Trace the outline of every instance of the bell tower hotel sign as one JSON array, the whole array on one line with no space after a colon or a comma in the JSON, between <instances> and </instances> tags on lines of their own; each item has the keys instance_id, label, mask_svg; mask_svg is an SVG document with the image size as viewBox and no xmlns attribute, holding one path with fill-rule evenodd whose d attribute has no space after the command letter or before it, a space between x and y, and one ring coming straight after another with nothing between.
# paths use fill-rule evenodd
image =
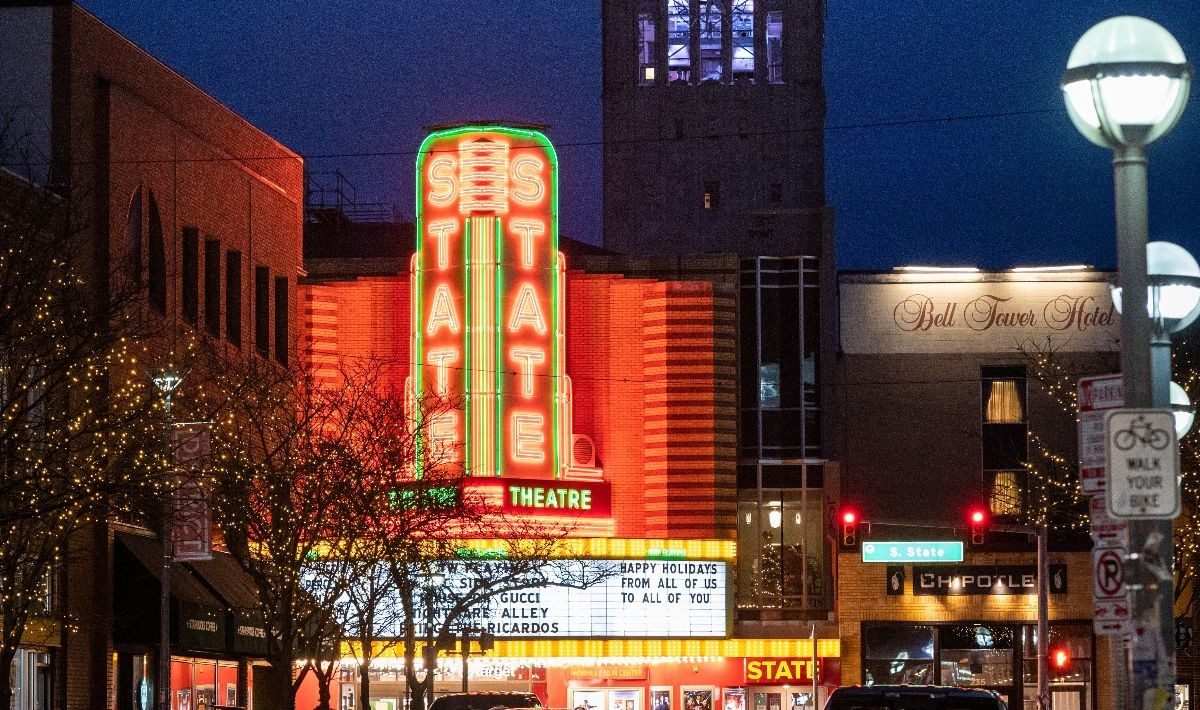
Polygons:
<instances>
[{"instance_id":1,"label":"bell tower hotel sign","mask_svg":"<svg viewBox=\"0 0 1200 710\"><path fill-rule=\"evenodd\" d=\"M439 414L430 427L430 438L455 456L479 489L508 511L540 517L611 519L610 492L601 469L573 464L571 454L574 442L571 383L565 372L564 259L558 248L557 158L550 142L538 131L500 126L472 126L435 131L421 146L417 161L417 248L411 260L412 356L409 378L414 391L444 394L462 406Z\"/></svg>"},{"instance_id":2,"label":"bell tower hotel sign","mask_svg":"<svg viewBox=\"0 0 1200 710\"><path fill-rule=\"evenodd\" d=\"M844 273L840 280L840 315L842 351L849 354L974 352L979 353L1011 352L1028 343L1067 352L1117 351L1120 320L1110 297L1107 274L1083 269L1075 271L1027 272L956 272Z\"/></svg>"}]
</instances>

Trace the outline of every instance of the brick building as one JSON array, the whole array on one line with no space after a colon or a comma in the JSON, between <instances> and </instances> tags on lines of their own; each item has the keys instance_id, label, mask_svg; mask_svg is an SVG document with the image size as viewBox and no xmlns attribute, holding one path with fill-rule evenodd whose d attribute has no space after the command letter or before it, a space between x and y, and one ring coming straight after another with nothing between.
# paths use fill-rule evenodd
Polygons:
<instances>
[{"instance_id":1,"label":"brick building","mask_svg":"<svg viewBox=\"0 0 1200 710\"><path fill-rule=\"evenodd\" d=\"M1035 707L1037 654L1062 651L1063 664L1051 666L1051 694L1056 707L1100 708L1112 706L1111 637L1093 633L1090 540L1086 532L1086 501L1069 501L1074 475L1061 461L1075 461L1077 435L1072 396L1077 378L1116 371L1119 321L1108 292L1109 274L1082 268L1004 270L901 268L891 272L844 272L839 276L840 340L837 375L843 507L858 514L856 539L838 555L838 619L844 683L933 683L986 687L1001 693L1013 707ZM1050 640L1039 649L1036 639L1038 573L1033 535L1020 529L1048 500L1056 511L1049 536ZM967 513L980 510L987 522L973 528Z\"/></svg>"},{"instance_id":2,"label":"brick building","mask_svg":"<svg viewBox=\"0 0 1200 710\"><path fill-rule=\"evenodd\" d=\"M536 399L543 375L562 384L558 401L570 404L553 426L538 419L536 444L570 434L568 454L557 469L519 474L520 433L514 428L499 469L471 440L489 436L487 428L453 417L444 434L461 442L480 485L501 487L506 508L534 518L551 514L516 498L512 487L551 478L556 488L588 490L609 500L602 513L580 513L571 536L586 539L584 559L629 560L655 568L648 578L618 580L668 589L702 583L722 592L701 602L657 592L630 602L615 588L605 607L563 616L567 631L541 635L506 633L503 619L484 619L497 627L497 647L472 666L471 688L532 689L551 706L607 705L619 701L630 710L703 702L774 708L786 700L812 705L812 653L818 651L823 689L837 684L836 639L823 636L814 647L794 612L823 617L832 602L823 519L825 495L818 419L809 411L809 440L774 423L774 434L795 450L770 450L764 467L758 435L738 443L739 418L759 416L758 317L761 298L764 320L794 317L796 329L816 333L824 300L815 293L822 264L816 258L740 259L734 254L623 255L558 236L554 209L530 216L524 203L543 207L543 193L560 200L548 176L544 193L522 181L554 161L539 131L517 127L467 125L437 129L418 158L418 224L413 226L349 220L355 209L311 210L306 230L306 276L301 282L307 352L315 372L336 384L342 361L371 357L392 365L393 382L448 382L464 391L475 412L491 412L495 394L527 390ZM803 354L798 339L774 337L766 408L803 412L803 397L815 398L818 338ZM493 370L526 323L530 334L560 332L561 360L540 356L555 346L532 341L537 352ZM372 698L385 702L404 693L396 674L385 662L373 666ZM486 205L471 171L483 164L510 168L489 167L485 185L512 202ZM444 659L437 692L458 688L460 660ZM797 670L793 676L745 672L747 662ZM751 401L744 404L745 342L750 329ZM810 684L794 699L784 687L791 680ZM749 301L754 319L739 321L739 304ZM760 476L789 495L754 487ZM704 573L692 581L679 576L689 566ZM341 685L344 701L356 692L352 680ZM523 614L516 605L501 605L500 613ZM504 383L479 389L495 373ZM588 632L575 628L586 617L594 620ZM521 291L492 301L505 287ZM552 605L538 615L566 613Z\"/></svg>"},{"instance_id":3,"label":"brick building","mask_svg":"<svg viewBox=\"0 0 1200 710\"><path fill-rule=\"evenodd\" d=\"M301 268L303 160L76 4L46 1L0 7L0 108L13 122L36 169L34 178L51 186L78 209L91 251L91 281L103 293L119 282L136 284L143 292L141 306L153 330L165 337L179 329L195 331L227 348L287 362L293 356L296 280ZM113 601L134 593L157 597L156 565L138 554L159 545L143 531L96 525L76 541L83 553L70 556L61 576L61 611L83 622L76 631L63 626L31 650L29 693L17 700L17 708L140 708L149 678L158 631L121 619ZM180 702L247 702L248 665L257 652L233 650L223 636L202 644L184 634L186 612L178 612L172 694ZM229 586L229 570L186 568L176 563L177 601L201 604L218 619L251 602Z\"/></svg>"}]
</instances>

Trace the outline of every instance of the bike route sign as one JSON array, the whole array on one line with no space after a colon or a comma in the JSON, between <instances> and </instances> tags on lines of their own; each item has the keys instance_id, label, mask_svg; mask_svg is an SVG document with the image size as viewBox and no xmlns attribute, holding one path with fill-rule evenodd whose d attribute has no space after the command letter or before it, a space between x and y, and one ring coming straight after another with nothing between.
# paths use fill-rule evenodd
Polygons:
<instances>
[{"instance_id":1,"label":"bike route sign","mask_svg":"<svg viewBox=\"0 0 1200 710\"><path fill-rule=\"evenodd\" d=\"M1106 479L1108 512L1114 517L1132 519L1172 519L1178 516L1180 507L1179 456L1172 411L1163 409L1116 409L1105 414L1105 431L1107 454Z\"/></svg>"}]
</instances>

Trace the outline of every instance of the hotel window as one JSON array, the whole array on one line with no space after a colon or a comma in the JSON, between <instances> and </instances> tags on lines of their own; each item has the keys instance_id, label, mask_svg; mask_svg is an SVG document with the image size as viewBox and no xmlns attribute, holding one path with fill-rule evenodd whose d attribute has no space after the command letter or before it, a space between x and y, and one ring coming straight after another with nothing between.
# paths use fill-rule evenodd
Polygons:
<instances>
[{"instance_id":1,"label":"hotel window","mask_svg":"<svg viewBox=\"0 0 1200 710\"><path fill-rule=\"evenodd\" d=\"M642 0L637 19L637 34L639 65L638 70L638 82L642 85L654 85L656 78L657 54L656 29L657 25L655 3Z\"/></svg>"},{"instance_id":2,"label":"hotel window","mask_svg":"<svg viewBox=\"0 0 1200 710\"><path fill-rule=\"evenodd\" d=\"M1026 473L1024 465L1028 458L1027 393L1026 367L1022 366L984 366L981 370L982 467L989 492L991 513L996 516L1018 516L1023 511Z\"/></svg>"},{"instance_id":3,"label":"hotel window","mask_svg":"<svg viewBox=\"0 0 1200 710\"><path fill-rule=\"evenodd\" d=\"M255 308L254 312L255 318L255 344L260 354L265 357L269 354L270 342L270 325L269 321L270 315L270 277L267 267L255 267Z\"/></svg>"},{"instance_id":4,"label":"hotel window","mask_svg":"<svg viewBox=\"0 0 1200 710\"><path fill-rule=\"evenodd\" d=\"M275 325L275 359L281 364L286 365L288 361L288 318L289 312L288 281L287 277L275 277L274 321Z\"/></svg>"},{"instance_id":5,"label":"hotel window","mask_svg":"<svg viewBox=\"0 0 1200 710\"><path fill-rule=\"evenodd\" d=\"M691 21L690 0L668 0L667 9L667 30L668 44L667 48L668 82L691 80Z\"/></svg>"},{"instance_id":6,"label":"hotel window","mask_svg":"<svg viewBox=\"0 0 1200 710\"><path fill-rule=\"evenodd\" d=\"M149 277L148 295L151 306L160 313L165 314L167 298L166 275L166 253L161 218L153 190L148 193L148 230L149 234L148 255Z\"/></svg>"},{"instance_id":7,"label":"hotel window","mask_svg":"<svg viewBox=\"0 0 1200 710\"><path fill-rule=\"evenodd\" d=\"M754 18L754 0L732 0L730 21L732 32L732 75L734 79L753 81L755 68Z\"/></svg>"},{"instance_id":8,"label":"hotel window","mask_svg":"<svg viewBox=\"0 0 1200 710\"><path fill-rule=\"evenodd\" d=\"M708 210L713 210L719 208L720 188L720 183L716 181L705 181L703 187L703 209Z\"/></svg>"},{"instance_id":9,"label":"hotel window","mask_svg":"<svg viewBox=\"0 0 1200 710\"><path fill-rule=\"evenodd\" d=\"M219 240L206 240L205 245L204 269L205 307L204 318L207 331L214 337L220 337L221 317L221 246Z\"/></svg>"},{"instance_id":10,"label":"hotel window","mask_svg":"<svg viewBox=\"0 0 1200 710\"><path fill-rule=\"evenodd\" d=\"M182 277L181 300L183 316L186 322L194 326L198 324L199 256L199 237L198 230L194 228L184 228L182 238Z\"/></svg>"},{"instance_id":11,"label":"hotel window","mask_svg":"<svg viewBox=\"0 0 1200 710\"><path fill-rule=\"evenodd\" d=\"M225 276L226 286L225 326L226 338L231 344L240 347L241 343L242 313L242 256L240 251L231 250L226 253L226 272Z\"/></svg>"},{"instance_id":12,"label":"hotel window","mask_svg":"<svg viewBox=\"0 0 1200 710\"><path fill-rule=\"evenodd\" d=\"M779 0L774 0L768 7L766 15L766 67L767 79L769 83L783 83L784 79L783 46L783 12L777 8Z\"/></svg>"},{"instance_id":13,"label":"hotel window","mask_svg":"<svg viewBox=\"0 0 1200 710\"><path fill-rule=\"evenodd\" d=\"M710 80L719 81L723 79L727 55L725 51L724 30L726 21L725 14L725 0L699 0L699 18L698 16L701 54L700 79L705 81Z\"/></svg>"}]
</instances>

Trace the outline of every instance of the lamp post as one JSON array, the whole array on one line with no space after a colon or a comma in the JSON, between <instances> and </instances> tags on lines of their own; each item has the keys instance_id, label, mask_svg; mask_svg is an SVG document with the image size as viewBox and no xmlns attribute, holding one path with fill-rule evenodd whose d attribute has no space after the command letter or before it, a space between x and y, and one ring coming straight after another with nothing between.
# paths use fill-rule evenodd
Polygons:
<instances>
[{"instance_id":1,"label":"lamp post","mask_svg":"<svg viewBox=\"0 0 1200 710\"><path fill-rule=\"evenodd\" d=\"M160 593L160 642L157 677L159 710L170 710L170 620L171 570L173 559L172 526L173 506L171 491L173 487L173 482L161 500L161 528L159 532L161 552ZM152 381L162 396L164 424L163 442L164 456L169 458L171 454L171 438L173 394L182 383L183 377L172 370L165 370L152 376ZM164 458L169 473L171 466L169 460Z\"/></svg>"},{"instance_id":2,"label":"lamp post","mask_svg":"<svg viewBox=\"0 0 1200 710\"><path fill-rule=\"evenodd\" d=\"M1185 249L1169 242L1155 241L1146 245L1146 309L1151 331L1151 390L1154 407L1172 409L1177 439L1190 430L1195 415L1186 393L1179 385L1171 381L1171 334L1185 330L1200 314L1200 266ZM1136 526L1145 528L1144 536L1147 541L1162 540L1161 544L1135 547L1139 558L1166 560L1165 571L1158 574L1142 574L1134 591L1134 614L1143 613L1161 623L1162 643L1134 645L1133 663L1146 662L1145 655L1156 649L1173 659L1169 649L1173 649L1173 639L1174 617L1174 591L1169 566L1173 559L1173 533L1170 521L1134 521L1130 523L1131 542L1135 545L1143 538L1136 531ZM1116 285L1112 292L1114 305L1125 321L1131 317L1124 305L1124 288ZM1156 689L1165 690L1166 679L1161 677L1156 687L1143 683L1135 701ZM1172 661L1170 683L1174 684L1174 665ZM1140 679L1135 671L1135 682ZM1140 600L1148 606L1139 606Z\"/></svg>"},{"instance_id":3,"label":"lamp post","mask_svg":"<svg viewBox=\"0 0 1200 710\"><path fill-rule=\"evenodd\" d=\"M1160 25L1144 18L1123 16L1107 19L1087 30L1072 50L1062 82L1068 112L1077 129L1092 142L1113 151L1119 281L1127 301L1123 314L1121 359L1126 408L1169 407L1169 344L1153 348L1151 313L1148 309L1147 272L1148 223L1145 146L1166 134L1178 122L1186 103L1193 71L1177 41ZM1145 629L1132 648L1134 707L1164 707L1173 696L1174 656L1167 651L1173 627L1173 587L1171 579L1145 573L1147 564L1139 566L1132 604L1134 624ZM1130 544L1141 560L1156 559L1164 562L1169 572L1173 556L1172 523L1168 520L1130 520ZM1166 349L1165 363L1158 353Z\"/></svg>"}]
</instances>

